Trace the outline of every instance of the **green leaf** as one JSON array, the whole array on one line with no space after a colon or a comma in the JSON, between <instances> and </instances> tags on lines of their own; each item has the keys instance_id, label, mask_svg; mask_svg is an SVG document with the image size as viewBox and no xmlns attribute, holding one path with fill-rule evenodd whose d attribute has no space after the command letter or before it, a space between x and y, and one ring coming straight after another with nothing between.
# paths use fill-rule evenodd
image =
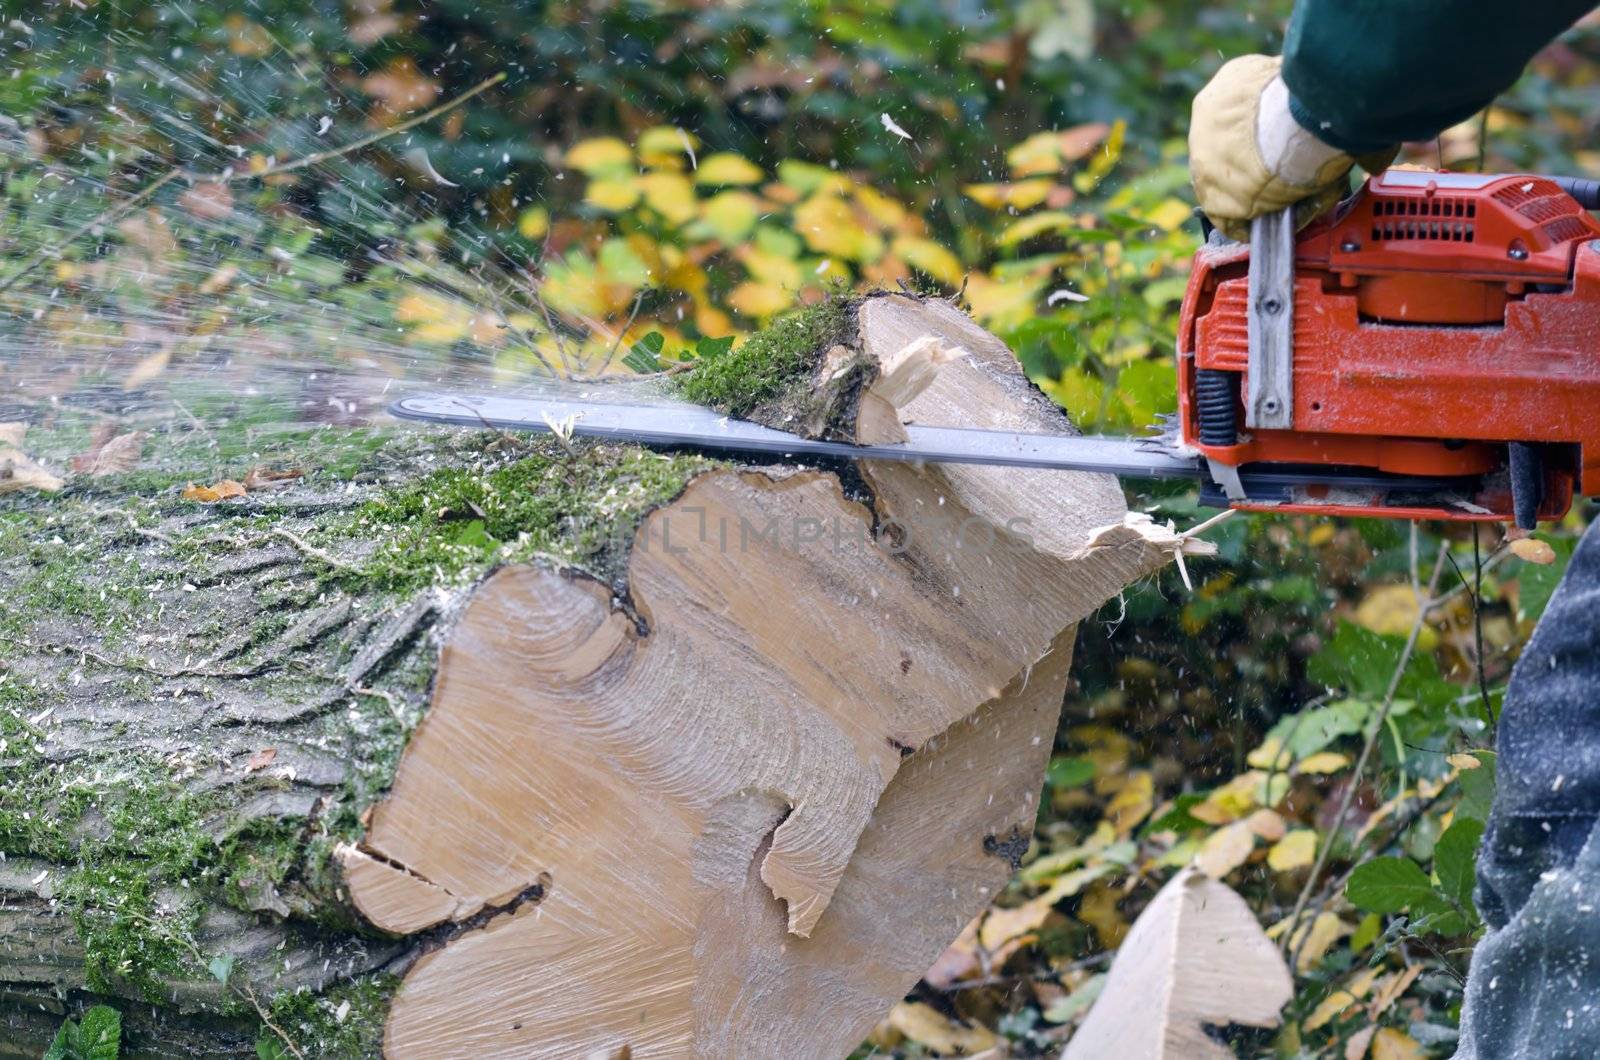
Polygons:
<instances>
[{"instance_id":1,"label":"green leaf","mask_svg":"<svg viewBox=\"0 0 1600 1060\"><path fill-rule=\"evenodd\" d=\"M120 1054L120 1014L116 1009L103 1005L98 1005L87 1010L81 1018L80 1031L80 1054L84 1060L117 1060Z\"/></svg>"},{"instance_id":2,"label":"green leaf","mask_svg":"<svg viewBox=\"0 0 1600 1060\"><path fill-rule=\"evenodd\" d=\"M1434 851L1434 869L1443 892L1464 910L1471 910L1477 852L1484 832L1484 823L1469 817L1458 817L1437 841Z\"/></svg>"},{"instance_id":3,"label":"green leaf","mask_svg":"<svg viewBox=\"0 0 1600 1060\"><path fill-rule=\"evenodd\" d=\"M1094 773L1094 763L1088 759L1063 756L1059 756L1051 759L1047 771L1047 779L1051 786L1057 788L1066 788L1079 787L1093 779Z\"/></svg>"},{"instance_id":4,"label":"green leaf","mask_svg":"<svg viewBox=\"0 0 1600 1060\"><path fill-rule=\"evenodd\" d=\"M1377 701L1381 700L1399 662L1405 638L1381 635L1342 619L1334 636L1308 663L1307 674L1310 679L1330 688L1342 688L1354 696ZM1442 709L1454 700L1457 691L1442 679L1433 656L1413 653L1396 691L1396 700L1414 700L1427 708Z\"/></svg>"},{"instance_id":5,"label":"green leaf","mask_svg":"<svg viewBox=\"0 0 1600 1060\"><path fill-rule=\"evenodd\" d=\"M1458 816L1472 817L1480 821L1487 821L1496 786L1496 752L1481 750L1471 753L1482 763L1478 769L1465 770L1459 773L1458 780L1462 793L1462 798L1457 811Z\"/></svg>"},{"instance_id":6,"label":"green leaf","mask_svg":"<svg viewBox=\"0 0 1600 1060\"><path fill-rule=\"evenodd\" d=\"M220 955L212 958L208 965L208 971L220 983L226 983L231 973L235 958L231 955L225 956Z\"/></svg>"},{"instance_id":7,"label":"green leaf","mask_svg":"<svg viewBox=\"0 0 1600 1060\"><path fill-rule=\"evenodd\" d=\"M696 355L701 358L712 359L724 355L730 351L735 341L733 335L719 338L704 337L699 339L696 345Z\"/></svg>"},{"instance_id":8,"label":"green leaf","mask_svg":"<svg viewBox=\"0 0 1600 1060\"><path fill-rule=\"evenodd\" d=\"M264 1030L255 1045L255 1050L258 1060L292 1060L291 1055L283 1046L280 1040Z\"/></svg>"},{"instance_id":9,"label":"green leaf","mask_svg":"<svg viewBox=\"0 0 1600 1060\"><path fill-rule=\"evenodd\" d=\"M1140 836L1144 837L1161 831L1172 830L1180 833L1204 829L1211 827L1189 813L1191 808L1205 801L1205 796L1197 793L1179 794L1173 801L1172 807L1158 817L1153 818L1141 829Z\"/></svg>"},{"instance_id":10,"label":"green leaf","mask_svg":"<svg viewBox=\"0 0 1600 1060\"><path fill-rule=\"evenodd\" d=\"M665 337L659 332L651 331L632 345L629 352L622 360L622 364L637 373L643 374L659 371L661 367L659 357L664 347Z\"/></svg>"},{"instance_id":11,"label":"green leaf","mask_svg":"<svg viewBox=\"0 0 1600 1060\"><path fill-rule=\"evenodd\" d=\"M1358 699L1345 699L1322 707L1313 708L1280 719L1269 731L1268 738L1277 740L1290 752L1294 760L1302 759L1322 750L1341 737L1362 732L1373 709L1372 704Z\"/></svg>"},{"instance_id":12,"label":"green leaf","mask_svg":"<svg viewBox=\"0 0 1600 1060\"><path fill-rule=\"evenodd\" d=\"M1382 920L1376 913L1369 913L1364 917L1351 937L1349 945L1352 952L1358 953L1370 946L1378 937L1382 928Z\"/></svg>"},{"instance_id":13,"label":"green leaf","mask_svg":"<svg viewBox=\"0 0 1600 1060\"><path fill-rule=\"evenodd\" d=\"M1536 622L1542 615L1556 587L1564 574L1576 544L1573 538L1552 538L1544 534L1538 534L1540 539L1551 545L1556 554L1556 562L1546 565L1520 562L1517 573L1518 591L1518 618Z\"/></svg>"},{"instance_id":14,"label":"green leaf","mask_svg":"<svg viewBox=\"0 0 1600 1060\"><path fill-rule=\"evenodd\" d=\"M68 1019L62 1024L48 1049L43 1055L43 1060L73 1060L77 1055L77 1045L78 1025L74 1020Z\"/></svg>"},{"instance_id":15,"label":"green leaf","mask_svg":"<svg viewBox=\"0 0 1600 1060\"><path fill-rule=\"evenodd\" d=\"M1355 868L1346 886L1346 897L1358 908L1375 913L1394 913L1430 898L1438 900L1438 894L1428 877L1416 863L1407 858L1384 857L1375 859Z\"/></svg>"}]
</instances>

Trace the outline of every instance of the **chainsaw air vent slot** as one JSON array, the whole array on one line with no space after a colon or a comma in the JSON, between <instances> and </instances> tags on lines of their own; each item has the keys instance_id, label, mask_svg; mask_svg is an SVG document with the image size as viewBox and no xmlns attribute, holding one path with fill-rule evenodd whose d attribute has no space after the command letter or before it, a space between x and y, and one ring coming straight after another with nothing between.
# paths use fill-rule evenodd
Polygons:
<instances>
[{"instance_id":1,"label":"chainsaw air vent slot","mask_svg":"<svg viewBox=\"0 0 1600 1060\"><path fill-rule=\"evenodd\" d=\"M1589 231L1578 217L1568 215L1543 225L1542 230L1547 238L1553 243L1561 243L1581 238L1587 235Z\"/></svg>"},{"instance_id":2,"label":"chainsaw air vent slot","mask_svg":"<svg viewBox=\"0 0 1600 1060\"><path fill-rule=\"evenodd\" d=\"M1519 209L1532 200L1553 199L1559 201L1564 198L1564 194L1555 182L1538 179L1530 179L1502 187L1493 193L1493 197L1498 201L1513 208Z\"/></svg>"},{"instance_id":3,"label":"chainsaw air vent slot","mask_svg":"<svg viewBox=\"0 0 1600 1060\"><path fill-rule=\"evenodd\" d=\"M1435 196L1428 198L1411 197L1379 199L1374 202L1374 215L1378 217L1474 218L1476 214L1476 202L1469 199L1445 196Z\"/></svg>"},{"instance_id":4,"label":"chainsaw air vent slot","mask_svg":"<svg viewBox=\"0 0 1600 1060\"><path fill-rule=\"evenodd\" d=\"M1411 220L1380 221L1374 224L1371 235L1373 241L1431 241L1461 243L1471 243L1475 241L1475 226L1469 222Z\"/></svg>"}]
</instances>

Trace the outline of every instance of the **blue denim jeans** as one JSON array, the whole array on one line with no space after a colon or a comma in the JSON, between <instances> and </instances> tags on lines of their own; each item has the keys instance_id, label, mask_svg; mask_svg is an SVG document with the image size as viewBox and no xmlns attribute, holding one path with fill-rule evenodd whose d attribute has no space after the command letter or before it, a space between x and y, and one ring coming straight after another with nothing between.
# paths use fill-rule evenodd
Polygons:
<instances>
[{"instance_id":1,"label":"blue denim jeans","mask_svg":"<svg viewBox=\"0 0 1600 1060\"><path fill-rule=\"evenodd\" d=\"M1476 902L1490 930L1473 951L1456 1060L1595 1060L1600 1057L1600 830L1595 827L1600 814L1600 522L1587 531L1511 677L1499 723L1496 795L1479 857Z\"/></svg>"}]
</instances>

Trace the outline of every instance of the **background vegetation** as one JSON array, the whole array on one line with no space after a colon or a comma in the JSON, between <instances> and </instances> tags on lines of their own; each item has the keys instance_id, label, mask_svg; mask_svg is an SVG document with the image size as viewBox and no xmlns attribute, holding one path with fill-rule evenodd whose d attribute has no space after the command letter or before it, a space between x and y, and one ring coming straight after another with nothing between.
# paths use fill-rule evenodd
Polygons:
<instances>
[{"instance_id":1,"label":"background vegetation","mask_svg":"<svg viewBox=\"0 0 1600 1060\"><path fill-rule=\"evenodd\" d=\"M661 362L726 354L726 343L834 286L917 284L956 293L1020 354L1031 376L1088 430L1139 431L1174 405L1170 356L1186 261L1195 244L1182 142L1190 97L1226 56L1278 48L1288 2L839 0L509 2L501 0L83 3L5 5L9 76L1 78L0 369L19 395L140 394L195 378L241 389L293 372L294 400L271 406L283 421L361 416L385 377L525 380L547 373L626 372L621 359L650 330L662 334ZM1009 1042L1015 1056L1050 1053L1085 1011L1128 924L1174 869L1196 857L1242 892L1295 958L1298 991L1281 1034L1236 1038L1241 1055L1448 1056L1477 918L1469 897L1473 855L1493 783L1492 728L1501 688L1585 517L1548 533L1559 562L1535 567L1504 553L1497 532L1302 518L1238 518L1217 529L1224 555L1189 593L1172 578L1139 588L1084 627L1044 808L1022 873L861 1051L914 1057ZM1487 114L1410 153L1422 163L1600 175L1600 156L1587 150L1600 100L1600 32L1581 28L1542 55L1528 76ZM1204 517L1188 494L1131 494L1131 501L1185 523ZM402 125L501 74L503 82L360 151L342 147Z\"/></svg>"}]
</instances>

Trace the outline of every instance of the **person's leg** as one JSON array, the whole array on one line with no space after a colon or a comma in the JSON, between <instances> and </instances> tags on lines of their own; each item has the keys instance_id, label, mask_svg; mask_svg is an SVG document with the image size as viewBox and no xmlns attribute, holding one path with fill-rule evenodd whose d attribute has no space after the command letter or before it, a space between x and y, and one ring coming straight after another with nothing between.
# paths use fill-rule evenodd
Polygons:
<instances>
[{"instance_id":1,"label":"person's leg","mask_svg":"<svg viewBox=\"0 0 1600 1060\"><path fill-rule=\"evenodd\" d=\"M1476 902L1489 930L1474 951L1468 977L1457 1060L1592 1060L1600 1055L1600 827L1600 614L1600 523L1585 533L1562 581L1512 674L1499 724L1496 795L1479 857Z\"/></svg>"}]
</instances>

